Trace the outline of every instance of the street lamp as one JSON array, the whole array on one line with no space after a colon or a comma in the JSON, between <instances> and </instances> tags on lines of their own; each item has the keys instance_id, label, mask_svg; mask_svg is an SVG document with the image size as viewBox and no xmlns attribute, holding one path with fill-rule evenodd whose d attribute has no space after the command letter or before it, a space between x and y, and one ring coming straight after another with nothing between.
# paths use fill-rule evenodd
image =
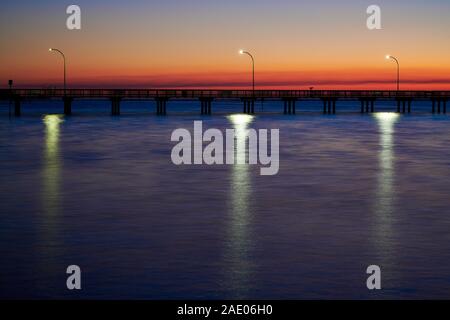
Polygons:
<instances>
[{"instance_id":1,"label":"street lamp","mask_svg":"<svg viewBox=\"0 0 450 320\"><path fill-rule=\"evenodd\" d=\"M254 58L251 53L247 52L249 51L240 50L239 52L241 55L245 54L249 56L251 58L252 62L252 81L253 97L255 94L255 63Z\"/></svg>"},{"instance_id":2,"label":"street lamp","mask_svg":"<svg viewBox=\"0 0 450 320\"><path fill-rule=\"evenodd\" d=\"M58 49L54 48L50 48L49 50L50 52L54 51L59 53L62 56L64 64L64 96L66 96L66 59L64 53Z\"/></svg>"},{"instance_id":3,"label":"street lamp","mask_svg":"<svg viewBox=\"0 0 450 320\"><path fill-rule=\"evenodd\" d=\"M401 90L400 89L400 66L399 62L397 58L391 55L386 55L386 59L389 60L394 60L396 62L397 66L397 91Z\"/></svg>"}]
</instances>

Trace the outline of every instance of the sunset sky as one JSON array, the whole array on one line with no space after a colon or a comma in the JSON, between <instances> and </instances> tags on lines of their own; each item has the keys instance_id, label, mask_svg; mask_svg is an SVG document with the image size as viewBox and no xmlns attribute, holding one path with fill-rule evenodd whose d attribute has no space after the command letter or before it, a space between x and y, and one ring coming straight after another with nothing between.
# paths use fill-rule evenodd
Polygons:
<instances>
[{"instance_id":1,"label":"sunset sky","mask_svg":"<svg viewBox=\"0 0 450 320\"><path fill-rule=\"evenodd\" d=\"M431 90L440 89L450 90L450 1L446 0L376 0L318 0L312 1L290 0L157 0L123 0L29 1L18 0L3 2L0 14L0 87L7 87L7 79L14 79L18 87L45 87L62 86L62 59L56 54L47 51L50 46L61 49L67 56L68 87L149 87L247 88L251 80L251 65L249 57L237 54L240 48L253 52L256 59L256 88L304 89L313 86L318 89L362 88L395 89L396 64L383 58L389 53L399 58L402 70L402 88ZM82 12L82 29L77 32L66 29L66 7L71 4L80 5ZM366 9L371 3L382 7L382 30L369 31L366 26Z\"/></svg>"}]
</instances>

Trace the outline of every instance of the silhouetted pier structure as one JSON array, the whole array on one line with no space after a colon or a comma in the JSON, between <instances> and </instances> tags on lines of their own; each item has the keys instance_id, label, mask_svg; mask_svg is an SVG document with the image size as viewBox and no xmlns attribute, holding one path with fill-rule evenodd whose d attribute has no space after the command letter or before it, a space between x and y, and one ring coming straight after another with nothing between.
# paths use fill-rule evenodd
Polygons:
<instances>
[{"instance_id":1,"label":"silhouetted pier structure","mask_svg":"<svg viewBox=\"0 0 450 320\"><path fill-rule=\"evenodd\" d=\"M371 113L376 111L376 101L391 101L396 102L396 113L411 113L413 101L430 101L431 113L447 113L447 102L450 98L450 91L386 91L364 90L239 90L168 90L146 89L14 89L0 89L0 100L14 101L14 115L21 116L21 102L27 100L52 100L59 99L64 102L64 113L69 116L72 112L72 104L74 100L111 100L111 115L120 115L120 105L123 100L154 100L156 104L156 115L167 115L167 102L177 100L198 100L200 104L200 112L203 116L212 114L212 105L214 101L223 100L240 100L243 104L243 113L255 114L255 101L273 101L278 100L284 103L283 114L295 114L297 105L304 101L319 100L323 101L323 114L336 114L339 101L360 101L361 105L360 113Z\"/></svg>"}]
</instances>

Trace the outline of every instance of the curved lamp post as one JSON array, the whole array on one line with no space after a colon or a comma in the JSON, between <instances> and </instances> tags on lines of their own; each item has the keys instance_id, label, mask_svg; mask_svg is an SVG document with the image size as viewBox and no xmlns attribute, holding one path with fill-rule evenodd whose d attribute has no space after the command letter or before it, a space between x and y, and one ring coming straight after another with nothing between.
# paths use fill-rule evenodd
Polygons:
<instances>
[{"instance_id":1,"label":"curved lamp post","mask_svg":"<svg viewBox=\"0 0 450 320\"><path fill-rule=\"evenodd\" d=\"M64 96L66 96L66 59L64 54L61 50L54 48L50 48L49 50L50 52L54 51L59 53L62 56L64 64Z\"/></svg>"},{"instance_id":2,"label":"curved lamp post","mask_svg":"<svg viewBox=\"0 0 450 320\"><path fill-rule=\"evenodd\" d=\"M251 58L252 62L252 85L253 97L255 94L255 61L253 55L247 51L241 50L238 52L242 55L245 54L249 56Z\"/></svg>"},{"instance_id":3,"label":"curved lamp post","mask_svg":"<svg viewBox=\"0 0 450 320\"><path fill-rule=\"evenodd\" d=\"M400 66L399 62L397 58L391 55L386 55L386 59L388 60L392 60L396 62L397 66L397 91L401 90L400 89Z\"/></svg>"}]
</instances>

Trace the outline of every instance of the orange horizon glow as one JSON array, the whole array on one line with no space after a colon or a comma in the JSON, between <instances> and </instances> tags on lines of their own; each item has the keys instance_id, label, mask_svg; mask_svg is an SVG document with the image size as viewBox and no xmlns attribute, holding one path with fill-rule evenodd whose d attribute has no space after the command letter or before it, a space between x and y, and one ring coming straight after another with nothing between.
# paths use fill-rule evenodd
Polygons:
<instances>
[{"instance_id":1,"label":"orange horizon glow","mask_svg":"<svg viewBox=\"0 0 450 320\"><path fill-rule=\"evenodd\" d=\"M251 78L250 69L246 72L227 72L223 71L211 72L192 72L152 75L144 72L128 74L129 75L112 72L94 72L88 76L86 72L79 74L68 69L68 88L150 88L173 89L251 89ZM256 72L256 89L301 90L313 88L317 90L332 90L345 89L362 90L366 89L377 90L396 90L396 69L391 67L384 70L377 69L335 70L286 72L274 71L266 71ZM419 69L412 69L401 72L401 90L450 90L450 72L439 70L424 71ZM57 75L46 78L37 75L14 79L14 88L57 88L62 86L62 68L56 71ZM6 88L7 81L5 78L4 84Z\"/></svg>"},{"instance_id":2,"label":"orange horizon glow","mask_svg":"<svg viewBox=\"0 0 450 320\"><path fill-rule=\"evenodd\" d=\"M62 87L62 60L60 56L48 52L48 48L57 48L64 52L67 60L67 88L162 88L247 89L251 87L251 60L238 54L241 48L251 52L255 59L256 89L365 89L396 90L396 64L384 58L389 53L399 59L401 67L401 90L450 90L450 44L448 40L449 20L444 18L450 5L436 0L410 7L407 1L383 4L383 30L369 31L365 25L365 6L354 0L349 0L342 3L320 0L316 2L285 0L276 2L264 0L229 1L225 3L197 0L190 3L172 0L167 2L151 1L135 1L127 5L102 1L97 4L79 1L84 14L82 31L69 31L64 26L65 6L53 1L45 1L45 9L31 3L28 8L9 4L4 9L5 19L0 21L1 30L11 30L4 34L2 46L8 50L0 50L0 87L7 87L7 80L13 79L15 88Z\"/></svg>"},{"instance_id":3,"label":"orange horizon glow","mask_svg":"<svg viewBox=\"0 0 450 320\"><path fill-rule=\"evenodd\" d=\"M63 49L67 59L67 80L68 88L98 88L103 87L118 88L163 88L246 89L251 86L251 61L235 54L220 54L221 63L204 54L192 55L181 63L175 57L173 63L165 56L166 61L159 63L145 59L144 54L131 60L125 60L117 54L109 56L103 60L95 54L86 56L79 53ZM300 57L298 62L271 55L263 56L258 51L255 55L256 65L256 87L260 89L306 89L312 87L316 89L378 89L382 90L395 89L397 66L391 61L385 59L385 54L369 54L373 61L360 58L352 60L342 54L338 57L337 52L327 64L320 63L320 57ZM13 79L16 88L58 87L62 86L62 57L49 54L47 49L42 49L32 60L30 51L14 56L15 62L4 64L0 79L0 87L7 87L7 79ZM401 69L401 90L450 90L450 65L438 65L437 60L424 59L418 64L410 54L400 59ZM16 64L19 59L24 63Z\"/></svg>"}]
</instances>

